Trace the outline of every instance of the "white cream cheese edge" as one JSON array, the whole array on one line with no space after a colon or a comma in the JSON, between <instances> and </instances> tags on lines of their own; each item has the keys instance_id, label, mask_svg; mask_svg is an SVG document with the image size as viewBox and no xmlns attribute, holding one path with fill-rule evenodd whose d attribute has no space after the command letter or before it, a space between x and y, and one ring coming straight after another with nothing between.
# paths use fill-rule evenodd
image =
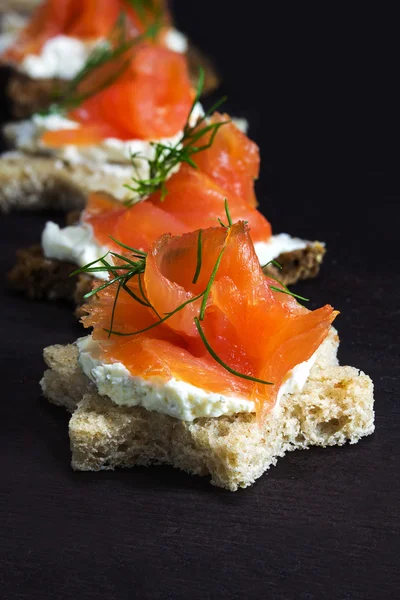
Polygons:
<instances>
[{"instance_id":1,"label":"white cream cheese edge","mask_svg":"<svg viewBox=\"0 0 400 600\"><path fill-rule=\"evenodd\" d=\"M31 119L16 123L9 123L4 126L4 133L9 142L13 144L19 150L34 153L41 153L61 159L72 165L82 163L92 164L98 167L106 166L110 169L114 168L119 169L123 166L133 166L135 170L135 176L141 179L148 177L148 164L146 159L153 158L156 150L152 144L157 142L171 146L177 144L182 136L182 131L178 131L174 136L153 140L143 140L135 139L123 141L117 138L105 138L100 144L78 147L71 144L62 146L55 151L48 148L39 140L45 132L66 129L79 129L79 123L57 114L41 115L35 114ZM195 125L199 117L204 116L204 111L200 103L197 103L192 112L189 122L191 126ZM140 155L132 159L133 154Z\"/></svg>"},{"instance_id":2,"label":"white cream cheese edge","mask_svg":"<svg viewBox=\"0 0 400 600\"><path fill-rule=\"evenodd\" d=\"M282 233L271 236L268 241L255 243L255 249L261 265L265 265L282 254L293 251L306 248L310 243L309 241L294 237L292 237L286 233Z\"/></svg>"},{"instance_id":3,"label":"white cream cheese edge","mask_svg":"<svg viewBox=\"0 0 400 600\"><path fill-rule=\"evenodd\" d=\"M97 344L90 335L79 339L76 343L79 351L79 363L83 371L97 387L99 394L108 396L115 404L127 406L141 406L148 410L166 414L181 420L190 421L202 417L218 417L224 415L231 415L243 412L255 412L255 406L253 401L239 396L231 396L209 392L183 381L172 378L168 381L156 377L149 379L131 375L122 363L104 363L91 355L97 350ZM279 390L276 404L273 410L278 410L281 399L284 395L298 393L302 391L316 358L316 352L308 360L299 364L287 373L284 381Z\"/></svg>"},{"instance_id":4,"label":"white cream cheese edge","mask_svg":"<svg viewBox=\"0 0 400 600\"><path fill-rule=\"evenodd\" d=\"M18 71L27 75L33 79L49 79L56 78L64 80L72 80L81 70L95 46L105 40L97 39L86 41L70 36L59 34L46 41L39 54L28 54L18 67ZM0 48L2 52L13 44L19 33L27 23L27 18L20 17L5 23L0 38ZM186 36L174 28L170 28L166 33L164 42L166 47L175 52L182 54L186 53L188 49L188 42ZM68 55L68 60L64 59Z\"/></svg>"},{"instance_id":5,"label":"white cream cheese edge","mask_svg":"<svg viewBox=\"0 0 400 600\"><path fill-rule=\"evenodd\" d=\"M85 224L77 226L68 226L64 228L60 228L56 223L49 221L46 224L42 234L42 246L45 257L73 263L81 267L98 259L108 253L109 248L99 245L94 241L93 230L89 224ZM108 273L100 272L92 273L93 276L104 280L108 279Z\"/></svg>"}]
</instances>

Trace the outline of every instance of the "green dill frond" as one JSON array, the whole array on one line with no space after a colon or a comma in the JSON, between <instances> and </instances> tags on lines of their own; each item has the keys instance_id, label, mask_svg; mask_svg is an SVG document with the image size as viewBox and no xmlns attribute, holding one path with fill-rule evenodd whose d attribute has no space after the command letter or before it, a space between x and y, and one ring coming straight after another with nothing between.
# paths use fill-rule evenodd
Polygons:
<instances>
[{"instance_id":1,"label":"green dill frond","mask_svg":"<svg viewBox=\"0 0 400 600\"><path fill-rule=\"evenodd\" d=\"M283 267L282 266L279 262L273 259L271 259L271 260L264 264L261 268L264 269L270 265L271 264L280 269L281 271Z\"/></svg>"},{"instance_id":2,"label":"green dill frond","mask_svg":"<svg viewBox=\"0 0 400 600\"><path fill-rule=\"evenodd\" d=\"M193 284L197 283L197 281L201 271L202 261L202 229L199 230L198 238L197 257L197 261L195 273L192 282Z\"/></svg>"},{"instance_id":3,"label":"green dill frond","mask_svg":"<svg viewBox=\"0 0 400 600\"><path fill-rule=\"evenodd\" d=\"M226 216L227 218L229 228L230 227L232 226L232 220L230 214L228 202L227 198L225 198L224 204Z\"/></svg>"},{"instance_id":4,"label":"green dill frond","mask_svg":"<svg viewBox=\"0 0 400 600\"><path fill-rule=\"evenodd\" d=\"M132 9L136 11L139 17L143 23L146 23L148 15L148 13L152 14L156 17L161 18L161 7L157 8L155 0L125 0L126 3L132 7Z\"/></svg>"},{"instance_id":5,"label":"green dill frond","mask_svg":"<svg viewBox=\"0 0 400 600\"><path fill-rule=\"evenodd\" d=\"M216 262L205 290L200 310L200 314L199 316L200 320L204 320L205 312L208 299L211 289L212 285L214 281L226 247L225 243L219 254Z\"/></svg>"},{"instance_id":6,"label":"green dill frond","mask_svg":"<svg viewBox=\"0 0 400 600\"><path fill-rule=\"evenodd\" d=\"M270 285L270 289L276 292L284 293L293 297L296 299L301 300L307 302L309 301L309 299L296 294L292 292L281 282L277 280L275 280L283 286L283 288L279 288L275 286Z\"/></svg>"},{"instance_id":7,"label":"green dill frond","mask_svg":"<svg viewBox=\"0 0 400 600\"><path fill-rule=\"evenodd\" d=\"M275 385L271 382L270 382L256 378L252 376L241 373L232 368L223 361L212 348L208 341L202 328L199 319L196 317L194 317L194 321L199 334L207 350L217 363L218 363L226 370L232 374L240 378L252 381L258 383L268 385Z\"/></svg>"},{"instance_id":8,"label":"green dill frond","mask_svg":"<svg viewBox=\"0 0 400 600\"><path fill-rule=\"evenodd\" d=\"M270 289L273 291L283 293L291 296L298 300L301 300L307 302L310 300L297 294L290 291L286 285L281 281L269 273L266 273L266 276L275 281L281 286L281 288L275 287L277 286L270 285ZM272 259L265 264L261 267L263 270L267 267L272 264L277 268L281 270L283 269L282 265L276 260Z\"/></svg>"},{"instance_id":9,"label":"green dill frond","mask_svg":"<svg viewBox=\"0 0 400 600\"><path fill-rule=\"evenodd\" d=\"M161 191L161 202L168 192L166 184L168 178L180 164L185 163L194 168L198 168L192 156L211 147L218 131L222 126L230 122L230 120L217 123L206 123L208 118L225 101L226 97L220 99L198 119L196 123L192 124L194 111L202 94L204 83L204 72L201 68L195 98L192 104L182 135L175 144L170 145L160 142L155 142L151 144L155 154L151 159L139 153L131 154L132 165L137 174L136 160L141 160L147 164L148 172L148 177L144 178L137 176L132 177L132 183L124 186L135 194L132 198L124 203L129 208L157 191ZM208 142L198 146L197 142L207 134L211 134Z\"/></svg>"}]
</instances>

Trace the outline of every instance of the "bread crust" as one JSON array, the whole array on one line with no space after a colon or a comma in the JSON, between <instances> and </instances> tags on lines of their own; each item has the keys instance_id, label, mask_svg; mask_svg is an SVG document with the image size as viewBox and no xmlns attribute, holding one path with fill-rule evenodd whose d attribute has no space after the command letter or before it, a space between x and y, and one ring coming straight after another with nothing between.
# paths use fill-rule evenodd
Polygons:
<instances>
[{"instance_id":1,"label":"bread crust","mask_svg":"<svg viewBox=\"0 0 400 600\"><path fill-rule=\"evenodd\" d=\"M15 266L8 274L9 287L15 291L22 292L31 299L38 300L44 299L55 300L61 299L76 303L78 305L82 303L84 294L90 289L90 278L83 275L77 278L71 278L70 274L77 268L75 264L46 258L39 243L17 251L17 261Z\"/></svg>"},{"instance_id":2,"label":"bread crust","mask_svg":"<svg viewBox=\"0 0 400 600\"><path fill-rule=\"evenodd\" d=\"M231 417L205 418L187 422L141 408L118 406L106 397L99 396L94 385L83 374L77 362L78 351L75 345L50 347L45 349L44 358L49 368L44 374L41 384L44 396L51 402L64 407L73 412L69 426L73 468L77 470L102 470L139 465L168 464L193 474L210 476L212 484L233 491L250 485L288 451L308 448L313 445L322 446L342 445L348 441L353 444L374 431L373 384L368 376L352 367L342 367L337 364L338 337L334 328L318 351L318 356L305 387L300 394L284 396L278 408L271 412L261 426L254 415L243 413Z\"/></svg>"},{"instance_id":3,"label":"bread crust","mask_svg":"<svg viewBox=\"0 0 400 600\"><path fill-rule=\"evenodd\" d=\"M67 88L69 82L61 79L33 79L27 75L11 68L5 91L10 107L11 116L16 119L24 119L29 118L33 114L44 110L53 102L56 94L62 94Z\"/></svg>"},{"instance_id":4,"label":"bread crust","mask_svg":"<svg viewBox=\"0 0 400 600\"><path fill-rule=\"evenodd\" d=\"M276 260L281 265L282 270L271 264L263 270L267 275L271 275L286 285L290 285L295 283L300 280L311 279L317 277L326 251L325 245L320 242L316 241L307 243L305 248L294 250L280 254Z\"/></svg>"},{"instance_id":5,"label":"bread crust","mask_svg":"<svg viewBox=\"0 0 400 600\"><path fill-rule=\"evenodd\" d=\"M64 210L83 209L86 204L87 196L90 192L105 192L123 200L128 195L123 185L131 178L132 170L129 165L116 165L116 172L110 170L110 165L105 165L90 163L81 163L71 164L56 158L38 155L31 155L16 151L3 153L0 158L0 211L7 212L13 209L24 210L39 210L45 208L51 208Z\"/></svg>"}]
</instances>

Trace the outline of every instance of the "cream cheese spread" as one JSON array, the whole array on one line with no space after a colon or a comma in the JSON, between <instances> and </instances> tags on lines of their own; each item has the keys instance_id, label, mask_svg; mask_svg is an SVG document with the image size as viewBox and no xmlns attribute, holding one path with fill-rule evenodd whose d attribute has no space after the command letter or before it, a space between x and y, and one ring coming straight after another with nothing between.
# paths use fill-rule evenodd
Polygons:
<instances>
[{"instance_id":1,"label":"cream cheese spread","mask_svg":"<svg viewBox=\"0 0 400 600\"><path fill-rule=\"evenodd\" d=\"M186 53L188 49L188 41L186 36L175 28L170 28L167 32L164 39L164 43L166 47L175 52L182 54Z\"/></svg>"},{"instance_id":2,"label":"cream cheese spread","mask_svg":"<svg viewBox=\"0 0 400 600\"><path fill-rule=\"evenodd\" d=\"M39 54L28 54L18 66L18 70L33 79L51 79L72 80L84 66L95 46L105 41L101 38L88 41L82 40L78 38L60 34L53 37L46 41ZM0 51L3 51L14 42L20 30L25 26L27 19L18 15L14 15L3 20L2 34L0 38ZM165 35L164 42L165 46L176 53L187 53L188 43L186 36L174 28L170 28Z\"/></svg>"},{"instance_id":3,"label":"cream cheese spread","mask_svg":"<svg viewBox=\"0 0 400 600\"><path fill-rule=\"evenodd\" d=\"M121 363L105 363L95 357L98 352L97 343L90 335L76 340L79 353L79 363L83 371L96 386L100 395L107 396L116 404L127 406L141 406L148 410L166 414L181 420L190 421L202 417L218 417L224 415L231 415L243 412L255 412L255 405L253 401L243 397L209 392L184 381L173 378L166 381L159 377L145 378L131 375L127 368ZM316 359L316 352L309 360L299 364L288 372L278 394L277 407L283 395L298 393L303 389L311 369Z\"/></svg>"},{"instance_id":4,"label":"cream cheese spread","mask_svg":"<svg viewBox=\"0 0 400 600\"><path fill-rule=\"evenodd\" d=\"M103 256L107 253L109 249L96 243L94 239L92 228L89 224L84 224L77 226L69 226L61 229L55 222L47 222L42 235L42 246L45 257L73 263L81 267ZM108 273L102 272L93 273L92 275L100 279L108 279Z\"/></svg>"},{"instance_id":5,"label":"cream cheese spread","mask_svg":"<svg viewBox=\"0 0 400 600\"><path fill-rule=\"evenodd\" d=\"M306 248L310 242L297 238L292 237L286 233L283 233L271 236L267 242L259 242L255 243L255 249L261 265L265 265L272 260L277 258L283 253Z\"/></svg>"},{"instance_id":6,"label":"cream cheese spread","mask_svg":"<svg viewBox=\"0 0 400 600\"><path fill-rule=\"evenodd\" d=\"M88 42L77 38L63 35L57 35L46 41L41 50L40 54L27 54L18 66L18 70L33 79L51 79L55 78L65 80L72 80L79 72L85 64L89 56L96 44L98 44L98 40Z\"/></svg>"},{"instance_id":7,"label":"cream cheese spread","mask_svg":"<svg viewBox=\"0 0 400 600\"><path fill-rule=\"evenodd\" d=\"M131 154L140 154L140 157L153 158L155 151L151 141L135 139L126 141L115 138L106 138L96 145L80 146L70 144L52 149L42 143L41 138L45 132L67 129L79 129L79 123L57 114L42 115L36 114L29 119L18 123L10 123L4 126L5 136L20 150L33 153L40 153L58 157L71 164L90 162L100 164L104 163L131 164ZM172 137L153 141L172 146L178 142L182 135L180 131ZM134 161L136 167L140 170L141 166L147 165L146 161L137 157ZM195 119L199 117L199 111L196 111Z\"/></svg>"},{"instance_id":8,"label":"cream cheese spread","mask_svg":"<svg viewBox=\"0 0 400 600\"><path fill-rule=\"evenodd\" d=\"M19 150L34 153L42 153L62 159L70 164L83 163L109 164L129 165L133 164L137 177L146 178L148 171L148 164L146 159L153 158L155 153L154 143L158 142L170 146L177 144L182 136L183 131L179 131L172 137L155 140L145 140L135 139L126 141L115 138L106 138L96 145L81 146L71 145L65 145L55 149L51 149L42 143L41 138L45 132L66 129L79 129L80 124L57 114L40 115L35 113L29 120L16 123L5 124L4 133L7 139ZM189 122L191 126L195 125L200 116L204 114L202 106L199 102L193 109ZM132 159L135 154L140 155Z\"/></svg>"}]
</instances>

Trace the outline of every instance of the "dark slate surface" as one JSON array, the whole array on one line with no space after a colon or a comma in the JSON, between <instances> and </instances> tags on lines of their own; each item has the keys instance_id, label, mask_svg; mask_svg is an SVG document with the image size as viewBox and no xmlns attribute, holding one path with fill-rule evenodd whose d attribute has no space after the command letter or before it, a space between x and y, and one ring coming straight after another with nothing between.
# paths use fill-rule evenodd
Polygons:
<instances>
[{"instance_id":1,"label":"dark slate surface","mask_svg":"<svg viewBox=\"0 0 400 600\"><path fill-rule=\"evenodd\" d=\"M206 480L161 467L109 473L73 473L69 466L67 415L43 402L38 385L43 369L41 351L46 344L72 342L81 332L67 305L34 303L9 293L1 277L1 359L2 379L0 473L0 591L4 599L71 599L180 598L373 599L398 597L399 584L399 402L398 398L399 276L398 272L399 218L397 107L391 16L376 8L374 14L342 12L328 5L308 14L303 7L280 14L258 2L237 3L203 1L196 6L183 1L175 1L178 22L214 57L224 77L224 89L229 95L227 110L251 119L251 134L261 146L262 170L258 188L261 208L278 230L327 241L328 253L320 278L297 286L297 291L312 298L312 308L328 302L342 311L337 323L342 339L341 362L357 366L372 376L376 389L376 434L354 446L293 453L285 458L253 487L233 494L211 487ZM17 247L37 241L48 214L15 214L0 217L1 273L11 268Z\"/></svg>"}]
</instances>

